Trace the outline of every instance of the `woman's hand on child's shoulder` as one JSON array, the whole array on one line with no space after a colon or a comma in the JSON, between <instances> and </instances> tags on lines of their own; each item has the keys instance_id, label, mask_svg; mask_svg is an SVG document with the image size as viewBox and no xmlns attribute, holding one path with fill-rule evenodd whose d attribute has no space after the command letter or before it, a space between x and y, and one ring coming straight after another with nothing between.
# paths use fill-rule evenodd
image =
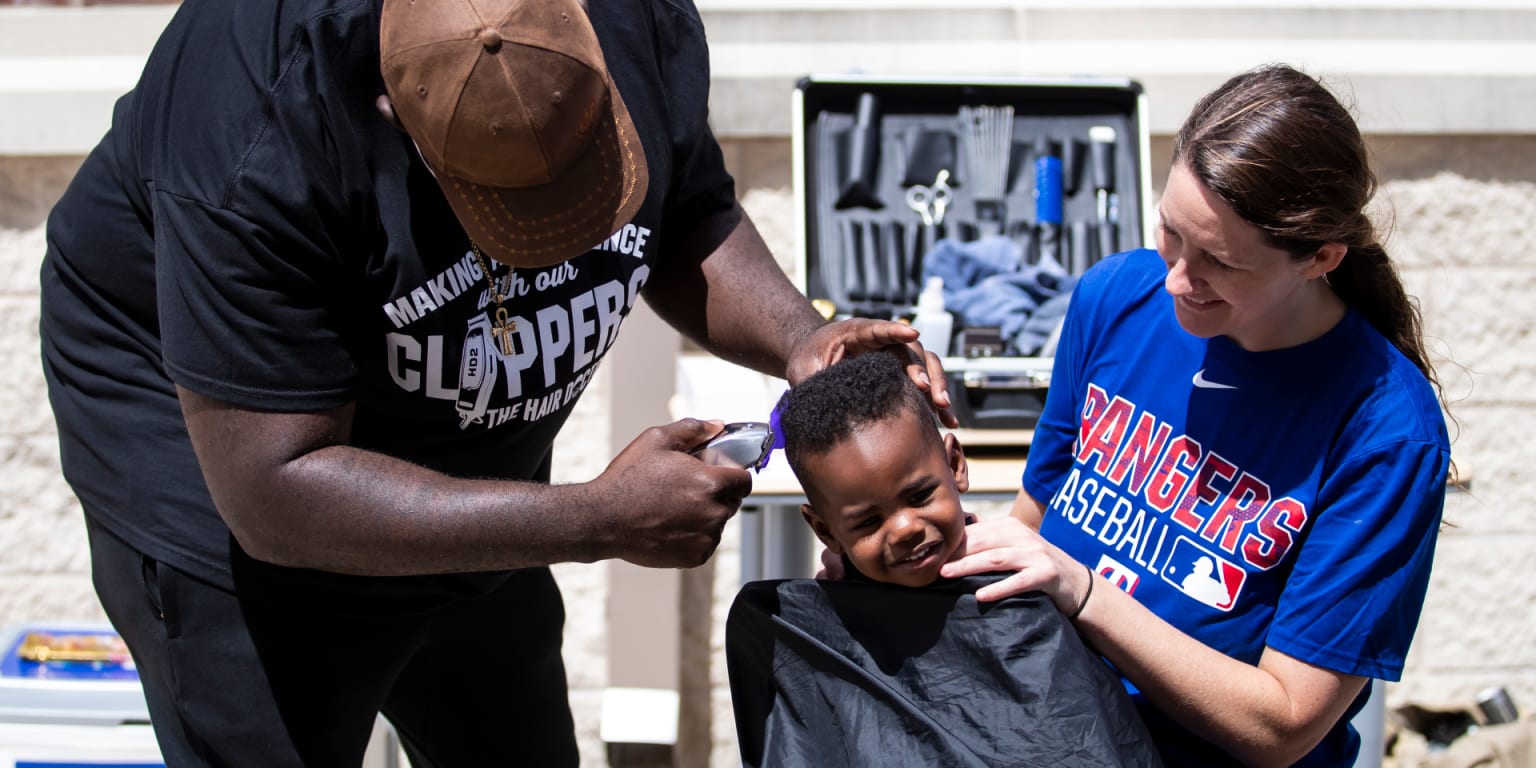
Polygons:
<instances>
[{"instance_id":1,"label":"woman's hand on child's shoulder","mask_svg":"<svg viewBox=\"0 0 1536 768\"><path fill-rule=\"evenodd\" d=\"M980 520L966 527L966 538L963 546L949 562L943 565L940 573L943 578L957 578L988 573L1013 572L1008 577L980 589L975 593L978 600L988 602L1027 592L1042 591L1055 595L1053 590L1065 591L1061 574L1076 562L1049 543L1035 530L1011 515Z\"/></svg>"}]
</instances>

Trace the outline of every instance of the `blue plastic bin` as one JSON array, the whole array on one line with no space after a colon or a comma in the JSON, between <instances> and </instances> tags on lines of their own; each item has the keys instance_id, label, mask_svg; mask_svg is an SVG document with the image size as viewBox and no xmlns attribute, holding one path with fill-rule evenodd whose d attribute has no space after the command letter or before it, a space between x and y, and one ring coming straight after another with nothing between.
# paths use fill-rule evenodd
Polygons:
<instances>
[{"instance_id":1,"label":"blue plastic bin","mask_svg":"<svg viewBox=\"0 0 1536 768\"><path fill-rule=\"evenodd\" d=\"M153 735L138 674L114 630L101 624L26 624L0 628L0 768L165 768Z\"/></svg>"}]
</instances>

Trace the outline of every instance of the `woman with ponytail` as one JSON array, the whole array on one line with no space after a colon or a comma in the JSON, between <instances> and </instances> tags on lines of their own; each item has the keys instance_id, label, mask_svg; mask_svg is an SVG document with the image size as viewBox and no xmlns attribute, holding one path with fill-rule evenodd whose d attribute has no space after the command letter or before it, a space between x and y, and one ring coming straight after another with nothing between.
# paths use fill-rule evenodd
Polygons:
<instances>
[{"instance_id":1,"label":"woman with ponytail","mask_svg":"<svg viewBox=\"0 0 1536 768\"><path fill-rule=\"evenodd\" d=\"M1376 188L1363 139L1348 110L1316 79L1288 66L1271 65L1234 77L1199 102L1175 138L1170 174L1159 208L1158 249L1123 253L1102 262L1080 280L1063 329L1047 404L1038 425L1013 516L970 525L966 550L942 571L947 578L1004 569L1017 573L977 594L985 601L1025 591L1044 590L1123 677L1169 766L1268 765L1354 766L1360 742L1349 721L1370 695L1370 679L1399 680L1428 584L1451 456L1436 376L1425 354L1418 316L1365 210Z\"/></svg>"}]
</instances>

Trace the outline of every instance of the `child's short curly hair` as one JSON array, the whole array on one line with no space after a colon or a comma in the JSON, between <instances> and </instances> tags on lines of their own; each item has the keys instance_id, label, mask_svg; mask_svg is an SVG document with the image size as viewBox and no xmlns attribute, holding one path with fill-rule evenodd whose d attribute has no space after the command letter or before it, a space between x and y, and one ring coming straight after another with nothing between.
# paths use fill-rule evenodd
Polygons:
<instances>
[{"instance_id":1,"label":"child's short curly hair","mask_svg":"<svg viewBox=\"0 0 1536 768\"><path fill-rule=\"evenodd\" d=\"M780 428L784 441L785 456L796 475L802 477L803 457L823 453L847 439L864 426L891 418L903 410L934 423L936 436L938 423L925 396L907 374L903 364L893 353L872 352L844 359L809 377L783 394L777 407Z\"/></svg>"}]
</instances>

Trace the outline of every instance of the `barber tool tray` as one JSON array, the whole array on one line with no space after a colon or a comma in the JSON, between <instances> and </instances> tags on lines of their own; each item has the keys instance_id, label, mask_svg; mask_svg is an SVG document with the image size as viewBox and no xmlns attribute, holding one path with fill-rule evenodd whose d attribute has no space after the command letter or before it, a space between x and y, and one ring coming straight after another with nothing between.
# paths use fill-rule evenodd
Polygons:
<instances>
[{"instance_id":1,"label":"barber tool tray","mask_svg":"<svg viewBox=\"0 0 1536 768\"><path fill-rule=\"evenodd\" d=\"M921 331L924 346L943 355L957 417L964 428L1022 431L1024 441L1037 420L1050 380L1056 334L1076 277L1104 256L1150 243L1148 136L1144 93L1136 82L1124 79L946 81L815 75L800 80L793 95L792 117L802 288L829 317L884 317L911 322Z\"/></svg>"}]
</instances>

